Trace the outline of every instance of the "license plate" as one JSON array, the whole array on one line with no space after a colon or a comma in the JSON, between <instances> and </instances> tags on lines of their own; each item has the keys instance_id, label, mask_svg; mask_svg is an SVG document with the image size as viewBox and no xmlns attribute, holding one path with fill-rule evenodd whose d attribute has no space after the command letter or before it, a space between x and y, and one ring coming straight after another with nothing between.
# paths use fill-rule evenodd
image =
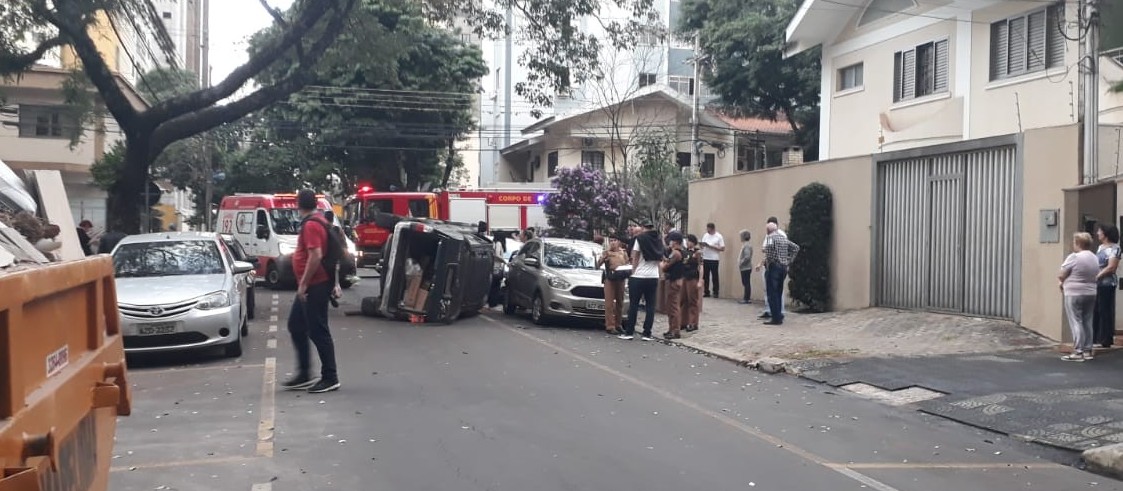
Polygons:
<instances>
[{"instance_id":1,"label":"license plate","mask_svg":"<svg viewBox=\"0 0 1123 491\"><path fill-rule=\"evenodd\" d=\"M605 304L602 302L588 302L585 307L590 310L602 311L605 310Z\"/></svg>"},{"instance_id":2,"label":"license plate","mask_svg":"<svg viewBox=\"0 0 1123 491\"><path fill-rule=\"evenodd\" d=\"M150 335L171 334L176 332L177 327L175 323L155 323L151 324L138 325L137 329L138 335Z\"/></svg>"}]
</instances>

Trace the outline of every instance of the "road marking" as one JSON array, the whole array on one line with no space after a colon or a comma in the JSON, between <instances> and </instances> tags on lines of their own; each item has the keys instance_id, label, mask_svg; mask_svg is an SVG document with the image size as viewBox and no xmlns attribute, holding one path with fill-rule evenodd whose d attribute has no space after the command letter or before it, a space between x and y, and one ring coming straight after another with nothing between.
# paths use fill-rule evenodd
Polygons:
<instances>
[{"instance_id":1,"label":"road marking","mask_svg":"<svg viewBox=\"0 0 1123 491\"><path fill-rule=\"evenodd\" d=\"M273 333L277 332L278 328L278 326L274 324L275 325L270 325L268 331L269 333Z\"/></svg>"},{"instance_id":2,"label":"road marking","mask_svg":"<svg viewBox=\"0 0 1123 491\"><path fill-rule=\"evenodd\" d=\"M819 456L772 435L745 425L737 420L705 408L673 393L615 369L570 350L507 325L491 317L485 319L508 330L554 350L560 352L600 370L652 392L662 397L701 414L709 417L748 435L775 446L804 459L839 473L878 491L900 491L895 488L858 472L831 462Z\"/></svg>"},{"instance_id":3,"label":"road marking","mask_svg":"<svg viewBox=\"0 0 1123 491\"><path fill-rule=\"evenodd\" d=\"M272 298L275 302L276 301L279 299L279 294L274 293L272 296Z\"/></svg>"},{"instance_id":4,"label":"road marking","mask_svg":"<svg viewBox=\"0 0 1123 491\"><path fill-rule=\"evenodd\" d=\"M263 364L239 364L241 365L231 366L226 365L220 366L209 366L187 367L152 370L147 370L129 367L129 373L131 375L161 374L181 372L220 370L225 370L243 368L256 368L263 367Z\"/></svg>"},{"instance_id":5,"label":"road marking","mask_svg":"<svg viewBox=\"0 0 1123 491\"><path fill-rule=\"evenodd\" d=\"M278 316L276 315L271 315L270 318L270 322L278 322Z\"/></svg>"},{"instance_id":6,"label":"road marking","mask_svg":"<svg viewBox=\"0 0 1123 491\"><path fill-rule=\"evenodd\" d=\"M273 306L272 308L271 306L271 312L273 312L275 313L279 311L279 308L277 306Z\"/></svg>"},{"instance_id":7,"label":"road marking","mask_svg":"<svg viewBox=\"0 0 1123 491\"><path fill-rule=\"evenodd\" d=\"M982 469L1019 468L1026 469L1059 469L1067 466L1055 463L1039 462L1027 463L1009 462L987 463L963 463L959 462L947 463L884 463L873 462L865 463L831 464L827 466L834 467L856 469L874 469L897 470L922 469L948 469L959 470Z\"/></svg>"},{"instance_id":8,"label":"road marking","mask_svg":"<svg viewBox=\"0 0 1123 491\"><path fill-rule=\"evenodd\" d=\"M273 338L267 340L267 348L270 349L275 349L277 346L277 339Z\"/></svg>"},{"instance_id":9,"label":"road marking","mask_svg":"<svg viewBox=\"0 0 1123 491\"><path fill-rule=\"evenodd\" d=\"M274 451L275 400L276 357L268 357L265 361L260 409L260 417L258 429L258 438L256 450L257 455L263 457L273 457Z\"/></svg>"},{"instance_id":10,"label":"road marking","mask_svg":"<svg viewBox=\"0 0 1123 491\"><path fill-rule=\"evenodd\" d=\"M252 486L251 491L272 491L272 483L257 483Z\"/></svg>"},{"instance_id":11,"label":"road marking","mask_svg":"<svg viewBox=\"0 0 1123 491\"><path fill-rule=\"evenodd\" d=\"M219 457L203 459L161 462L126 466L110 467L110 473L148 469L155 469L175 467L194 466L237 463L255 460L260 457L250 456L232 456L228 457Z\"/></svg>"},{"instance_id":12,"label":"road marking","mask_svg":"<svg viewBox=\"0 0 1123 491\"><path fill-rule=\"evenodd\" d=\"M272 303L272 305L276 306L279 305L279 300L273 300Z\"/></svg>"}]
</instances>

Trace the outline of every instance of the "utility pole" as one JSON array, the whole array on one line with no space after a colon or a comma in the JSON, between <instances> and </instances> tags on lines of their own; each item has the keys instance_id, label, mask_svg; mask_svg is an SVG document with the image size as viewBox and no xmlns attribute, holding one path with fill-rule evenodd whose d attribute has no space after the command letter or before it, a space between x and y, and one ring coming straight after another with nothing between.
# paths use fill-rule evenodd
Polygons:
<instances>
[{"instance_id":1,"label":"utility pole","mask_svg":"<svg viewBox=\"0 0 1123 491\"><path fill-rule=\"evenodd\" d=\"M1098 119L1099 111L1099 72L1098 68L1099 48L1099 13L1097 7L1097 0L1086 0L1084 6L1085 12L1080 16L1086 19L1088 27L1084 37L1084 50L1085 64L1083 89L1084 89L1083 139L1084 179L1085 184L1099 181L1099 163L1098 159L1099 131Z\"/></svg>"},{"instance_id":2,"label":"utility pole","mask_svg":"<svg viewBox=\"0 0 1123 491\"><path fill-rule=\"evenodd\" d=\"M211 211L211 204L213 200L213 191L214 172L211 159L212 153L210 149L209 134L204 131L202 137L205 189L204 209L205 217L205 231L214 231L213 217ZM202 7L202 30L203 50L201 67L202 73L201 81L204 89L211 86L211 68L209 64L209 0L203 0Z\"/></svg>"},{"instance_id":3,"label":"utility pole","mask_svg":"<svg viewBox=\"0 0 1123 491\"><path fill-rule=\"evenodd\" d=\"M691 123L692 127L691 150L691 176L699 175L700 168L701 148L699 144L699 113L698 109L699 103L700 81L699 77L700 73L699 67L701 62L699 33L695 31L694 36L694 54L692 58L693 68L692 113Z\"/></svg>"}]
</instances>

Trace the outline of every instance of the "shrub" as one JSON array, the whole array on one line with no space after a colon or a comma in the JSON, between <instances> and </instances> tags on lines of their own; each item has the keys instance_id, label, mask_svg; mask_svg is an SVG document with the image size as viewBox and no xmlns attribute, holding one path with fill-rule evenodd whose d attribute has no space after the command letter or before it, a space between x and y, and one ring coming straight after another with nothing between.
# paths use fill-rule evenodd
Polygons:
<instances>
[{"instance_id":1,"label":"shrub","mask_svg":"<svg viewBox=\"0 0 1123 491\"><path fill-rule=\"evenodd\" d=\"M789 292L792 299L813 312L821 312L829 310L831 305L830 284L830 248L833 232L833 200L831 191L826 185L816 182L802 187L793 197L793 203L790 211L789 238L800 246L801 250L790 268Z\"/></svg>"}]
</instances>

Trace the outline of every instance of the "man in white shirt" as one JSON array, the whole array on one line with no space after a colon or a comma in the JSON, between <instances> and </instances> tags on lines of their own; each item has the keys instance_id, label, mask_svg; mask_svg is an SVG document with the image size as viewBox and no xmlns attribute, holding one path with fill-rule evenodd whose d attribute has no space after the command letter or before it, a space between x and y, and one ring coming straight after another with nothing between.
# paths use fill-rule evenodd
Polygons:
<instances>
[{"instance_id":1,"label":"man in white shirt","mask_svg":"<svg viewBox=\"0 0 1123 491\"><path fill-rule=\"evenodd\" d=\"M702 249L703 269L703 281L704 297L710 297L717 298L720 291L719 266L721 253L725 251L725 244L723 236L717 231L714 223L707 223L706 228L707 232L701 237L700 244ZM712 280L712 291L711 288L711 278Z\"/></svg>"},{"instance_id":2,"label":"man in white shirt","mask_svg":"<svg viewBox=\"0 0 1123 491\"><path fill-rule=\"evenodd\" d=\"M766 269L762 268L762 274L765 278L766 294L764 300L764 308L759 318L766 319L772 318L768 300L767 289L768 284L767 277L767 273ZM772 233L785 237L788 235L779 226L777 218L773 216L768 218L767 223L773 224L777 225L776 231ZM762 250L771 244L770 238L772 237L772 234L767 234L762 244ZM780 307L782 314L786 314L784 298L784 291L780 292L781 303ZM760 265L764 265L763 259Z\"/></svg>"}]
</instances>

